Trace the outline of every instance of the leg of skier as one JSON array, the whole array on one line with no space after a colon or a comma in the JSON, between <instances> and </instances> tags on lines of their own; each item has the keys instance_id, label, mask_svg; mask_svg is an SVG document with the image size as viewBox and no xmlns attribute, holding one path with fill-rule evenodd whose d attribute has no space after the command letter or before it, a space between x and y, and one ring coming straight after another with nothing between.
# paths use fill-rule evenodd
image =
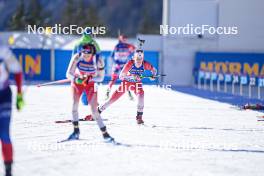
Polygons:
<instances>
[{"instance_id":1,"label":"leg of skier","mask_svg":"<svg viewBox=\"0 0 264 176\"><path fill-rule=\"evenodd\" d=\"M128 90L129 99L132 101L134 101L134 98L131 91Z\"/></svg>"},{"instance_id":2,"label":"leg of skier","mask_svg":"<svg viewBox=\"0 0 264 176\"><path fill-rule=\"evenodd\" d=\"M5 166L6 172L6 176L11 176L11 168L13 160L13 151L12 144L10 138L9 132L10 118L2 118L0 121L0 132L1 136L2 150L3 158Z\"/></svg>"},{"instance_id":3,"label":"leg of skier","mask_svg":"<svg viewBox=\"0 0 264 176\"><path fill-rule=\"evenodd\" d=\"M83 91L83 87L81 86L73 85L72 88L72 98L73 102L72 107L72 121L74 129L73 133L70 135L68 139L79 139L80 132L79 127L79 116L78 109L80 97Z\"/></svg>"},{"instance_id":4,"label":"leg of skier","mask_svg":"<svg viewBox=\"0 0 264 176\"><path fill-rule=\"evenodd\" d=\"M108 133L105 125L102 120L101 116L98 111L97 108L98 104L97 95L97 91L94 87L94 85L92 85L87 89L86 90L88 100L90 103L91 107L92 117L96 120L97 124L101 131L104 139L108 141L113 141L114 139Z\"/></svg>"},{"instance_id":5,"label":"leg of skier","mask_svg":"<svg viewBox=\"0 0 264 176\"><path fill-rule=\"evenodd\" d=\"M118 76L115 72L113 73L112 73L110 82L109 82L106 94L106 99L109 99L110 94L112 86L113 86L118 78Z\"/></svg>"},{"instance_id":6,"label":"leg of skier","mask_svg":"<svg viewBox=\"0 0 264 176\"><path fill-rule=\"evenodd\" d=\"M88 106L88 98L86 92L84 91L81 96L81 98L83 105ZM87 121L93 121L93 118L91 114L87 114L89 115L86 115L84 119Z\"/></svg>"},{"instance_id":7,"label":"leg of skier","mask_svg":"<svg viewBox=\"0 0 264 176\"><path fill-rule=\"evenodd\" d=\"M140 83L136 83L134 92L137 96L137 114L136 119L138 124L142 124L145 122L142 120L144 105L144 91L142 85L142 83L138 84Z\"/></svg>"},{"instance_id":8,"label":"leg of skier","mask_svg":"<svg viewBox=\"0 0 264 176\"><path fill-rule=\"evenodd\" d=\"M5 166L5 168L6 176L11 176L13 159L13 150L12 143L10 139L10 129L11 109L11 97L12 97L10 88L9 88L2 92L2 97L0 93L0 136L2 147L2 154Z\"/></svg>"},{"instance_id":9,"label":"leg of skier","mask_svg":"<svg viewBox=\"0 0 264 176\"><path fill-rule=\"evenodd\" d=\"M113 73L111 77L111 79L108 85L109 89L111 89L113 85L116 81L118 79L118 75L115 73Z\"/></svg>"},{"instance_id":10,"label":"leg of skier","mask_svg":"<svg viewBox=\"0 0 264 176\"><path fill-rule=\"evenodd\" d=\"M98 109L99 113L100 113L110 106L110 105L116 101L126 92L127 88L127 84L123 81L116 91L113 94L109 100L107 101L102 105L98 107Z\"/></svg>"}]
</instances>

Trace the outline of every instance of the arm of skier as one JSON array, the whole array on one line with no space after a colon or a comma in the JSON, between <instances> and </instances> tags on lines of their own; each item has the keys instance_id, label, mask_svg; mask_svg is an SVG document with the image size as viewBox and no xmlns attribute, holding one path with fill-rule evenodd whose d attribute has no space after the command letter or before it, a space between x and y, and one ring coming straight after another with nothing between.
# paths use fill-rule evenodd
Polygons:
<instances>
[{"instance_id":1,"label":"arm of skier","mask_svg":"<svg viewBox=\"0 0 264 176\"><path fill-rule=\"evenodd\" d=\"M5 60L7 68L10 73L14 73L14 77L17 87L16 108L17 107L18 110L21 110L24 105L23 95L22 88L23 75L21 67L14 54L7 48L6 47L5 51L1 51L3 52L7 53L6 54L7 59Z\"/></svg>"},{"instance_id":2,"label":"arm of skier","mask_svg":"<svg viewBox=\"0 0 264 176\"><path fill-rule=\"evenodd\" d=\"M105 74L105 70L103 69L105 69L105 65L104 60L100 58L97 63L97 73L92 79L92 81L97 82L102 82L104 79Z\"/></svg>"},{"instance_id":3,"label":"arm of skier","mask_svg":"<svg viewBox=\"0 0 264 176\"><path fill-rule=\"evenodd\" d=\"M150 80L155 80L155 75L156 77L157 72L156 68L151 65L150 63L145 61L144 63L144 67L146 70L150 70L152 74L152 77L150 77Z\"/></svg>"},{"instance_id":4,"label":"arm of skier","mask_svg":"<svg viewBox=\"0 0 264 176\"><path fill-rule=\"evenodd\" d=\"M76 55L73 55L71 59L66 73L66 77L72 81L74 81L74 79L75 79L77 75L75 73L77 67L77 63L79 58L78 54L74 54Z\"/></svg>"},{"instance_id":5,"label":"arm of skier","mask_svg":"<svg viewBox=\"0 0 264 176\"><path fill-rule=\"evenodd\" d=\"M128 78L128 72L131 68L133 64L132 60L131 60L127 62L123 68L119 76L120 81L121 80L125 80L123 79Z\"/></svg>"}]
</instances>

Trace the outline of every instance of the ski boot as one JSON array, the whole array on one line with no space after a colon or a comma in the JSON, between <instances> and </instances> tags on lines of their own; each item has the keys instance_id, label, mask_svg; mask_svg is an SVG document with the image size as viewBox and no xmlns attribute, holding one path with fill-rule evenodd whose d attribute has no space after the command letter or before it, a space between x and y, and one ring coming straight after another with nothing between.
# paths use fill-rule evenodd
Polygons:
<instances>
[{"instance_id":1,"label":"ski boot","mask_svg":"<svg viewBox=\"0 0 264 176\"><path fill-rule=\"evenodd\" d=\"M143 112L137 112L137 114L136 118L137 124L144 124L144 121L142 119Z\"/></svg>"},{"instance_id":2,"label":"ski boot","mask_svg":"<svg viewBox=\"0 0 264 176\"><path fill-rule=\"evenodd\" d=\"M11 172L12 170L12 162L5 162L5 172L6 170L5 176L12 176Z\"/></svg>"},{"instance_id":3,"label":"ski boot","mask_svg":"<svg viewBox=\"0 0 264 176\"><path fill-rule=\"evenodd\" d=\"M106 131L106 127L102 127L100 130L102 131L103 139L104 137L105 142L114 142L114 138L110 136L108 132Z\"/></svg>"},{"instance_id":4,"label":"ski boot","mask_svg":"<svg viewBox=\"0 0 264 176\"><path fill-rule=\"evenodd\" d=\"M78 140L79 138L80 132L78 124L78 120L77 122L73 122L74 127L74 131L73 132L68 138L68 140Z\"/></svg>"},{"instance_id":5,"label":"ski boot","mask_svg":"<svg viewBox=\"0 0 264 176\"><path fill-rule=\"evenodd\" d=\"M68 140L78 140L79 138L80 132L76 132L74 131L68 138Z\"/></svg>"},{"instance_id":6,"label":"ski boot","mask_svg":"<svg viewBox=\"0 0 264 176\"><path fill-rule=\"evenodd\" d=\"M137 124L144 124L144 121L142 120L142 116L136 116Z\"/></svg>"}]
</instances>

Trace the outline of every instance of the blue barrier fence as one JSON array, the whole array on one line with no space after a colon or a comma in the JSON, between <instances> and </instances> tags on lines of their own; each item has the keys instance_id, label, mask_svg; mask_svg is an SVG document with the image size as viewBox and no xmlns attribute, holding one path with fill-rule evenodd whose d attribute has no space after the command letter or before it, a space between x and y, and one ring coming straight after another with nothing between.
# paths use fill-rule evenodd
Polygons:
<instances>
[{"instance_id":1,"label":"blue barrier fence","mask_svg":"<svg viewBox=\"0 0 264 176\"><path fill-rule=\"evenodd\" d=\"M197 52L195 59L195 66L194 70L195 82L198 83L198 80L205 82L207 81L216 84L217 82L229 84L238 84L256 86L264 87L264 53L223 53L201 52Z\"/></svg>"},{"instance_id":2,"label":"blue barrier fence","mask_svg":"<svg viewBox=\"0 0 264 176\"><path fill-rule=\"evenodd\" d=\"M247 96L250 98L256 98L260 99L264 98L264 94L263 90L264 84L264 53L238 53L198 52L196 54L195 61L194 74L195 82L199 88L208 89L208 88L212 91L214 91L216 86L216 91L221 91L228 92L234 94L238 94L242 96Z\"/></svg>"},{"instance_id":3,"label":"blue barrier fence","mask_svg":"<svg viewBox=\"0 0 264 176\"><path fill-rule=\"evenodd\" d=\"M26 80L31 80L44 81L65 79L66 71L71 58L72 50L54 50L54 53L52 50L32 49L13 49L13 51L17 57L23 69L24 75ZM111 51L102 51L100 56L104 59L106 66L106 76L103 82L107 82L111 79L112 61L110 57ZM153 66L159 70L159 52L155 51L145 51L145 60L149 61ZM156 82L152 82L145 78L143 81L145 83L158 83Z\"/></svg>"}]
</instances>

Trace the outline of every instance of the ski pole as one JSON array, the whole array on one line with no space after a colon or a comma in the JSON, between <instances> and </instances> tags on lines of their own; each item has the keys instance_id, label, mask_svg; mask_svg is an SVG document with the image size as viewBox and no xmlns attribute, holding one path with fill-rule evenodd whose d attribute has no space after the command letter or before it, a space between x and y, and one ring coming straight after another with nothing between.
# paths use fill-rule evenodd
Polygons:
<instances>
[{"instance_id":1,"label":"ski pole","mask_svg":"<svg viewBox=\"0 0 264 176\"><path fill-rule=\"evenodd\" d=\"M60 84L67 83L71 81L70 79L61 79L63 80L54 81L46 83L36 85L38 86L36 87L40 87L50 85Z\"/></svg>"},{"instance_id":2,"label":"ski pole","mask_svg":"<svg viewBox=\"0 0 264 176\"><path fill-rule=\"evenodd\" d=\"M166 76L166 74L159 74L161 75L149 76L140 76L141 80L143 78L156 78L164 76Z\"/></svg>"}]
</instances>

